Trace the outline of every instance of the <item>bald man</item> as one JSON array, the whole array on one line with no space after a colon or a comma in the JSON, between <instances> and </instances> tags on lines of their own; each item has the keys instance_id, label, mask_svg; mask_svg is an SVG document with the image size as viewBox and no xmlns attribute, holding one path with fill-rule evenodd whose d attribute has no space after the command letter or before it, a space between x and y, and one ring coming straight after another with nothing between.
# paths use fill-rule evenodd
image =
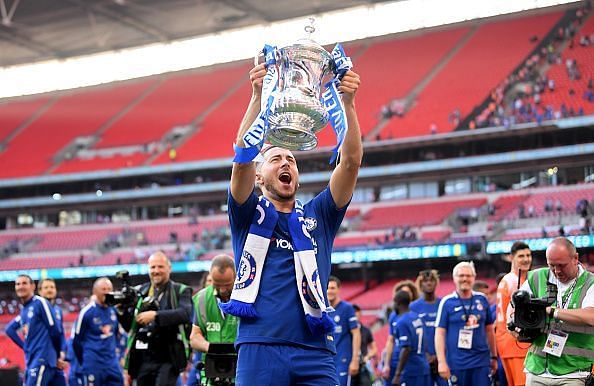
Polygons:
<instances>
[{"instance_id":1,"label":"bald man","mask_svg":"<svg viewBox=\"0 0 594 386\"><path fill-rule=\"evenodd\" d=\"M573 243L565 237L557 237L549 244L546 251L546 258L548 267L530 271L521 289L539 298L547 297L547 282L557 286L557 300L547 310L547 321L548 331L540 335L530 346L524 363L526 374L526 386L549 385L557 385L572 386L583 385L594 362L594 275L583 268L579 262L579 256Z\"/></svg>"},{"instance_id":2,"label":"bald man","mask_svg":"<svg viewBox=\"0 0 594 386\"><path fill-rule=\"evenodd\" d=\"M192 303L191 299L192 289L185 284L177 283L170 279L171 269L171 262L163 251L159 251L152 254L148 260L148 268L150 281L141 285L139 289L141 295L137 303L128 309L122 310L120 321L125 330L129 331L128 352L125 362L125 368L130 376L135 379L137 386L166 386L175 385L180 372L184 370L190 355L189 332L191 325Z\"/></svg>"},{"instance_id":3,"label":"bald man","mask_svg":"<svg viewBox=\"0 0 594 386\"><path fill-rule=\"evenodd\" d=\"M114 290L111 281L104 276L94 281L92 301L81 310L74 327L72 342L74 352L82 370L84 384L98 386L123 386L123 378L116 354L118 327L117 314L115 308L105 303L106 294Z\"/></svg>"}]
</instances>

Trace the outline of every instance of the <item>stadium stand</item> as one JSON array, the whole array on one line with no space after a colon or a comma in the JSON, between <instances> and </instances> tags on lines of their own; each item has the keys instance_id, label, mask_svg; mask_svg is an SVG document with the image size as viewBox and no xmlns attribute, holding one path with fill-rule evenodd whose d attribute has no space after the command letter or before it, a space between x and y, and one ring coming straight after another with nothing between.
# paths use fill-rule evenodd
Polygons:
<instances>
[{"instance_id":1,"label":"stadium stand","mask_svg":"<svg viewBox=\"0 0 594 386\"><path fill-rule=\"evenodd\" d=\"M421 200L414 203L410 203L406 201L401 202L383 203L373 207L363 214L363 220L359 228L361 230L384 229L401 226L412 226L435 225L439 224L444 221L446 217L453 214L457 210L464 209L479 208L487 202L485 197L463 199L455 198L452 200L446 199L442 199L438 202L431 199Z\"/></svg>"},{"instance_id":2,"label":"stadium stand","mask_svg":"<svg viewBox=\"0 0 594 386\"><path fill-rule=\"evenodd\" d=\"M46 111L26 127L6 145L6 149L0 153L0 161L4 167L0 170L0 177L4 178L37 175L43 175L54 163L53 158L76 138L80 136L92 136L114 115L135 99L152 84L154 80L139 82L128 82L124 84L113 86L98 87L83 91L75 91L62 96Z\"/></svg>"},{"instance_id":3,"label":"stadium stand","mask_svg":"<svg viewBox=\"0 0 594 386\"><path fill-rule=\"evenodd\" d=\"M577 185L573 186L534 189L530 195L523 203L526 213L529 213L529 208L533 208L535 217L572 214L576 214L576 203L581 199L585 198L591 201L594 197L594 188L590 185ZM519 218L519 208L515 207L505 218ZM551 205L551 211L545 211L545 204L548 200ZM557 202L561 203L561 210L557 210Z\"/></svg>"},{"instance_id":4,"label":"stadium stand","mask_svg":"<svg viewBox=\"0 0 594 386\"><path fill-rule=\"evenodd\" d=\"M544 15L520 17L515 19L495 21L479 26L470 38L418 96L417 105L404 115L404 119L392 119L382 132L382 138L397 138L430 134L430 125L435 124L439 133L450 131L456 126L447 121L451 113L458 109L462 117L467 116L478 102L487 96L492 89L529 55L536 44L530 39L535 36L539 39L546 35L561 16L561 13L556 12ZM484 63L489 63L488 70Z\"/></svg>"},{"instance_id":5,"label":"stadium stand","mask_svg":"<svg viewBox=\"0 0 594 386\"><path fill-rule=\"evenodd\" d=\"M358 115L363 136L367 134L380 122L381 107L396 99L404 99L412 89L428 75L431 71L468 31L468 27L449 30L425 33L418 36L405 36L383 41L371 42L361 55L353 59L357 70L365 81L365 85L358 93L358 99L362 102L358 107ZM334 145L336 141L331 130L327 129L321 132L319 136L320 144L324 146ZM386 71L377 69L390 69Z\"/></svg>"},{"instance_id":6,"label":"stadium stand","mask_svg":"<svg viewBox=\"0 0 594 386\"><path fill-rule=\"evenodd\" d=\"M46 98L35 98L33 99L20 101L20 100L0 104L0 143L5 141L8 135L9 135L26 123L27 119L29 119L37 112L45 106L50 101Z\"/></svg>"},{"instance_id":7,"label":"stadium stand","mask_svg":"<svg viewBox=\"0 0 594 386\"><path fill-rule=\"evenodd\" d=\"M235 65L216 68L192 74L174 75L164 79L158 87L130 110L125 116L109 128L102 136L101 141L97 144L97 148L116 147L137 144L145 144L159 140L170 130L176 126L190 124L210 107L218 99L222 97L239 79L244 80L244 66Z\"/></svg>"},{"instance_id":8,"label":"stadium stand","mask_svg":"<svg viewBox=\"0 0 594 386\"><path fill-rule=\"evenodd\" d=\"M549 105L553 106L555 111L561 110L561 106L565 106L566 110L575 112L576 115L581 107L585 115L594 113L594 99L588 101L588 92L592 92L592 87L588 85L594 73L594 48L590 41L590 37L594 32L594 18L589 18L584 24L581 29L573 38L569 37L559 60L552 63L546 74L549 80L554 81L554 91L546 91L541 94L541 105L545 106ZM568 60L575 60L580 76L572 79L568 73ZM588 45L579 44L580 36L588 36ZM569 43L570 39L574 42Z\"/></svg>"},{"instance_id":9,"label":"stadium stand","mask_svg":"<svg viewBox=\"0 0 594 386\"><path fill-rule=\"evenodd\" d=\"M488 217L490 221L499 221L505 217L511 212L518 209L520 205L524 203L528 196L527 194L519 194L515 193L505 195L507 194L502 195L495 200L492 204L493 209L494 213Z\"/></svg>"},{"instance_id":10,"label":"stadium stand","mask_svg":"<svg viewBox=\"0 0 594 386\"><path fill-rule=\"evenodd\" d=\"M144 153L135 153L129 155L115 154L110 156L102 157L101 156L87 159L83 158L77 158L63 161L53 170L52 174L56 174L82 172L101 170L115 170L140 165L150 156Z\"/></svg>"},{"instance_id":11,"label":"stadium stand","mask_svg":"<svg viewBox=\"0 0 594 386\"><path fill-rule=\"evenodd\" d=\"M199 128L196 133L177 149L177 162L213 159L232 156L233 152L232 145L235 141L238 125L242 118L251 94L251 85L247 82L242 82L240 87L223 101L216 109L206 116L204 120L199 124ZM164 153L154 163L158 163L170 162ZM245 74L249 71L249 67L242 67L242 73Z\"/></svg>"},{"instance_id":12,"label":"stadium stand","mask_svg":"<svg viewBox=\"0 0 594 386\"><path fill-rule=\"evenodd\" d=\"M241 118L249 96L249 84L242 79L249 69L247 64L237 63L232 65L215 67L205 72L179 74L58 95L58 101L8 143L6 149L0 153L0 160L7 166L0 173L0 177L26 176L50 172L54 174L138 166L144 163L161 164L173 162L166 150L172 147L176 149L175 162L222 158L231 156L236 127ZM394 100L410 97L416 87L427 83L404 116L393 118L381 133L381 138L395 138L429 134L429 125L436 123L439 133L453 129L447 117L458 108L463 116L503 78L528 55L534 46L530 37L542 38L560 17L559 11L543 15L488 21L473 29L469 27L446 29L354 45L352 50L356 53L358 70L366 80L367 87L361 89L359 111L363 135L377 126L382 106ZM90 148L96 151L122 148L122 153L117 152L99 156L66 158L62 163L55 161L60 152L76 138L81 136L98 136L98 142ZM0 107L17 106L11 120L0 133L6 135L16 124L31 116L45 98L28 102L12 102ZM192 124L198 125L181 138L171 139L172 128ZM335 143L331 130L327 128L319 134L320 145L327 146ZM140 146L133 154L123 152L127 146ZM151 143L158 145L150 151L141 147ZM35 155L23 159L25 148ZM378 67L390 66L392 71L377 71ZM66 126L59 120L66 115L70 123ZM484 64L488 59L490 71L484 71Z\"/></svg>"}]
</instances>

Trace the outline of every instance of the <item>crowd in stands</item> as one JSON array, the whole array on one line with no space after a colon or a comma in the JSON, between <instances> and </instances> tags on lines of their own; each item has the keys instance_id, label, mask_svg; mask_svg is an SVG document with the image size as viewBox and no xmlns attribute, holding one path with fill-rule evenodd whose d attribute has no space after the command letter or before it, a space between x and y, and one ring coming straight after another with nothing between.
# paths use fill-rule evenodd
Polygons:
<instances>
[{"instance_id":1,"label":"crowd in stands","mask_svg":"<svg viewBox=\"0 0 594 386\"><path fill-rule=\"evenodd\" d=\"M509 127L515 124L533 122L540 124L544 121L548 120L580 116L584 116L585 106L594 103L593 75L589 72L583 73L581 68L583 64L572 58L572 52L581 27L584 21L591 11L590 3L586 1L586 6L577 10L575 17L565 28L560 27L553 38L541 45L541 50L535 53L515 72L506 77L490 94L487 107L468 123L470 129L486 127L501 126ZM565 66L568 86L567 90L557 90L555 79L547 77L547 70L554 66ZM590 34L582 34L579 38L579 46L591 50L592 40ZM567 93L567 97L545 98L546 94ZM576 90L585 89L579 96ZM560 52L567 46L567 51ZM560 104L553 101L561 100ZM570 105L565 101L571 101Z\"/></svg>"}]
</instances>

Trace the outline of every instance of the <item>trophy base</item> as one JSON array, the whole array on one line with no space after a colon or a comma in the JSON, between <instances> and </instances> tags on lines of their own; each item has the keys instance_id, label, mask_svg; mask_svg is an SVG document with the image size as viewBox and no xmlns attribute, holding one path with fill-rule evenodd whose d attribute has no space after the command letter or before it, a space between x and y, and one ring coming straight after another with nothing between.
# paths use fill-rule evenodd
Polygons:
<instances>
[{"instance_id":1,"label":"trophy base","mask_svg":"<svg viewBox=\"0 0 594 386\"><path fill-rule=\"evenodd\" d=\"M268 130L267 139L272 145L280 147L293 151L304 151L313 149L317 146L318 141L314 133L306 128L313 126L312 118L306 114L298 112L286 112L275 117L280 119L270 118L271 125Z\"/></svg>"}]
</instances>

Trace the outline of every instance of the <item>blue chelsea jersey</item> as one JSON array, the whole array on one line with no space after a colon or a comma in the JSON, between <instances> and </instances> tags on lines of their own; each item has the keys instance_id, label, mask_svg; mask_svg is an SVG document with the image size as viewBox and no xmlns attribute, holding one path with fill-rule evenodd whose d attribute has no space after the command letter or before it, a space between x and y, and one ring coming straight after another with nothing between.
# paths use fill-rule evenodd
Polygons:
<instances>
[{"instance_id":1,"label":"blue chelsea jersey","mask_svg":"<svg viewBox=\"0 0 594 386\"><path fill-rule=\"evenodd\" d=\"M242 318L239 324L236 344L249 343L293 344L307 347L320 348L335 352L332 334L317 337L311 333L307 325L297 288L293 251L288 226L289 213L278 212L279 218L271 239L263 269L258 296L254 304L258 318ZM325 294L330 273L332 244L346 211L346 207L337 209L328 187L304 206L304 218L312 238L321 283ZM238 265L258 201L257 195L253 192L244 204L238 205L229 192L228 200L229 216L235 260Z\"/></svg>"},{"instance_id":2,"label":"blue chelsea jersey","mask_svg":"<svg viewBox=\"0 0 594 386\"><path fill-rule=\"evenodd\" d=\"M429 303L424 299L420 298L410 304L410 310L418 314L423 321L425 326L425 342L428 354L436 355L434 341L435 331L437 312L441 298L436 298L433 303Z\"/></svg>"},{"instance_id":3,"label":"blue chelsea jersey","mask_svg":"<svg viewBox=\"0 0 594 386\"><path fill-rule=\"evenodd\" d=\"M490 352L487 340L486 327L494 323L494 316L491 312L487 298L482 293L473 291L471 299L461 299L456 292L444 297L439 304L436 327L443 327L446 331L446 357L449 367L456 370L462 370L490 365ZM459 332L463 329L472 329L472 340L470 349L458 348Z\"/></svg>"},{"instance_id":4,"label":"blue chelsea jersey","mask_svg":"<svg viewBox=\"0 0 594 386\"><path fill-rule=\"evenodd\" d=\"M61 339L60 341L61 330L58 326L52 306L46 299L39 296L33 296L29 301L24 304L21 312L19 321L21 330L24 336L24 349L27 368L35 367L45 364L51 367L56 367L57 363L58 354L61 348Z\"/></svg>"},{"instance_id":5,"label":"blue chelsea jersey","mask_svg":"<svg viewBox=\"0 0 594 386\"><path fill-rule=\"evenodd\" d=\"M94 302L91 302L81 310L76 322L73 339L73 348L76 356L83 370L107 368L118 366L118 358L116 349L118 332L118 322L116 312L114 308L110 306L101 306Z\"/></svg>"},{"instance_id":6,"label":"blue chelsea jersey","mask_svg":"<svg viewBox=\"0 0 594 386\"><path fill-rule=\"evenodd\" d=\"M395 340L399 341L398 345L401 351L405 347L410 347L409 356L402 373L403 376L418 375L429 375L429 365L425 357L426 348L425 341L425 329L423 321L415 312L410 311L401 315L397 322Z\"/></svg>"},{"instance_id":7,"label":"blue chelsea jersey","mask_svg":"<svg viewBox=\"0 0 594 386\"><path fill-rule=\"evenodd\" d=\"M335 324L333 335L336 348L335 362L340 363L350 363L352 356L352 337L351 330L359 327L354 308L349 302L342 301L337 304L334 312L327 314L331 317Z\"/></svg>"}]
</instances>

